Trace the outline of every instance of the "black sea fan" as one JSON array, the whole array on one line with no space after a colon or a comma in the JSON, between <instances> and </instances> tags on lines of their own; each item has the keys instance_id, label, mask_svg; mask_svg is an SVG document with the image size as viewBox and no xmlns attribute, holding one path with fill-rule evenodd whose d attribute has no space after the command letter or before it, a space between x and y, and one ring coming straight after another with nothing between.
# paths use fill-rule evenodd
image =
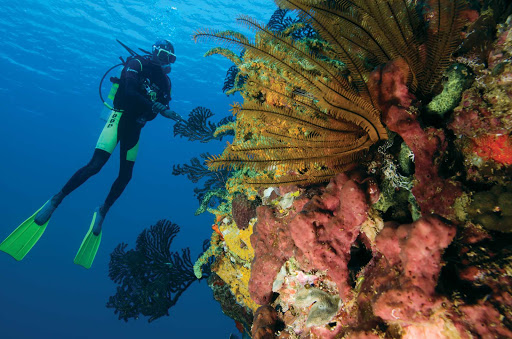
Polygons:
<instances>
[{"instance_id":1,"label":"black sea fan","mask_svg":"<svg viewBox=\"0 0 512 339\"><path fill-rule=\"evenodd\" d=\"M267 27L271 30L275 32L282 32L286 30L293 25L304 24L291 33L292 37L296 40L307 38L317 38L318 34L311 25L305 22L302 18L298 17L293 18L287 14L291 13L289 10L280 8L275 11L271 17L268 23Z\"/></svg>"},{"instance_id":2,"label":"black sea fan","mask_svg":"<svg viewBox=\"0 0 512 339\"><path fill-rule=\"evenodd\" d=\"M189 248L182 249L181 253L169 251L173 240L179 231L179 226L167 220L160 220L156 224L145 230L138 236L135 249L126 251L127 244L122 243L118 245L112 253L109 265L109 276L111 280L118 284L116 294L110 297L106 308L114 308L120 319L127 321L131 318L136 319L141 315L149 317L148 322L152 321L169 314L169 309L174 306L184 291L197 279L194 274ZM210 273L209 269L204 269L203 278L207 277ZM203 251L207 248L207 244L203 244Z\"/></svg>"},{"instance_id":3,"label":"black sea fan","mask_svg":"<svg viewBox=\"0 0 512 339\"><path fill-rule=\"evenodd\" d=\"M231 129L216 136L214 134L217 128L227 123L234 121L234 117L226 117L216 124L208 120L215 114L210 109L203 107L196 107L191 111L187 120L178 121L174 126L174 136L178 135L182 137L188 138L189 141L194 141L198 140L203 143L205 143L213 139L220 140L227 135L234 135Z\"/></svg>"},{"instance_id":4,"label":"black sea fan","mask_svg":"<svg viewBox=\"0 0 512 339\"><path fill-rule=\"evenodd\" d=\"M200 159L196 157L192 158L189 164L183 164L173 165L172 175L185 175L191 182L196 183L205 178L206 180L202 188L194 188L195 195L201 202L206 192L225 188L226 181L231 173L231 169L225 169L218 171L210 171L206 165L205 160L211 157L211 154L207 152L200 155Z\"/></svg>"}]
</instances>

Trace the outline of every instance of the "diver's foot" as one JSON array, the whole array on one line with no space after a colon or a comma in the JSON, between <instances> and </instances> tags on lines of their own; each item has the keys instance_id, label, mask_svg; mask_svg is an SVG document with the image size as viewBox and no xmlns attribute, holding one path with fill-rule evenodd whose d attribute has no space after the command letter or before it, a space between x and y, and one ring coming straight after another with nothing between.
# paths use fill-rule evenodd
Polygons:
<instances>
[{"instance_id":1,"label":"diver's foot","mask_svg":"<svg viewBox=\"0 0 512 339\"><path fill-rule=\"evenodd\" d=\"M95 210L96 214L96 219L95 217L93 228L92 227L93 233L96 237L97 236L101 233L102 225L103 222L106 214L102 208L102 207L103 206L99 207Z\"/></svg>"},{"instance_id":2,"label":"diver's foot","mask_svg":"<svg viewBox=\"0 0 512 339\"><path fill-rule=\"evenodd\" d=\"M53 197L49 200L48 200L38 213L34 219L34 221L37 225L41 226L48 222L56 208L58 207L58 203L56 203Z\"/></svg>"}]
</instances>

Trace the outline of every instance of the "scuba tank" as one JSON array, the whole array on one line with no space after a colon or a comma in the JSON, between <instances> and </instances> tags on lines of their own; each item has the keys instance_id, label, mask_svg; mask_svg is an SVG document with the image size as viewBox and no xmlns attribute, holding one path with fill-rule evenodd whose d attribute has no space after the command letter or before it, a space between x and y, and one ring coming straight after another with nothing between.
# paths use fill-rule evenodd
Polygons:
<instances>
[{"instance_id":1,"label":"scuba tank","mask_svg":"<svg viewBox=\"0 0 512 339\"><path fill-rule=\"evenodd\" d=\"M107 121L112 111L117 111L113 106L114 99L116 94L119 87L119 81L120 81L119 77L111 77L110 80L113 83L108 94L107 99L111 101L112 104L108 103L103 97L101 90L103 82L105 78L111 71L120 66L124 66L124 63L120 63L108 69L101 79L99 86L99 92L100 98L104 105L104 109L102 111L100 115L100 119ZM120 71L119 74L120 77Z\"/></svg>"},{"instance_id":2,"label":"scuba tank","mask_svg":"<svg viewBox=\"0 0 512 339\"><path fill-rule=\"evenodd\" d=\"M135 57L140 57L142 56L120 41L120 40L116 39L117 42L127 50L130 55L126 60L119 56L121 63L115 65L108 69L103 76L100 81L99 86L99 95L102 102L106 108L106 110L104 109L101 115L101 119L107 120L112 110L113 111L118 111L113 106L114 99L116 94L119 87L120 77L120 71L118 77L110 77L110 80L112 83L107 99L112 101L112 104L108 103L104 98L102 92L102 86L105 79L108 74L112 71L118 67L126 65L128 61ZM139 48L139 50L148 55L152 54L144 49Z\"/></svg>"}]
</instances>

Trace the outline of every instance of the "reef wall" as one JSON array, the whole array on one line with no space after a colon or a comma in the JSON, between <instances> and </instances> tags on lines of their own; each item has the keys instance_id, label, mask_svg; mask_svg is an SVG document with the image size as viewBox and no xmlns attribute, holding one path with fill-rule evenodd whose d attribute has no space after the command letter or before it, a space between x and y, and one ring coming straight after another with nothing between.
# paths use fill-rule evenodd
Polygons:
<instances>
[{"instance_id":1,"label":"reef wall","mask_svg":"<svg viewBox=\"0 0 512 339\"><path fill-rule=\"evenodd\" d=\"M440 1L445 6L456 4L462 6L457 12L467 23L448 34L462 34L462 45L442 63L446 63L438 84L423 92L412 79L415 63L405 58L393 58L372 68L365 78L369 96L388 134L355 158L351 166L321 162L300 162L293 171L288 163L283 169L277 161L254 169L267 179L259 189L245 179L254 177L247 168L238 168L227 182L225 199L219 207L210 210L215 216L210 255L216 256L212 270L220 279L210 285L216 291L223 291L222 305L238 304L245 316L235 319L241 330L259 338L512 338L512 157L512 16L503 21L498 10L511 10L499 0L470 3ZM249 53L237 63L242 71L250 66L258 69L252 76L256 78L264 73L266 82L278 87L287 85L272 79L271 65ZM253 88L249 96L271 105L299 109L281 96ZM293 177L306 177L310 172L331 174L327 184L315 179L309 182L293 181ZM426 35L440 33L432 25L443 11L429 12ZM237 137L246 141L255 136L237 119ZM256 152L255 143L245 150L242 144L230 149L231 154ZM470 38L472 32L483 27L492 33L479 40ZM430 54L422 52L425 40L417 36L419 57L428 63ZM281 175L292 182L288 185L268 183ZM318 134L300 135L300 148ZM230 155L212 161L244 161ZM284 132L272 142L284 145ZM325 47L325 42L309 43L317 48ZM363 7L373 1L354 1ZM434 2L420 1L423 5L435 7ZM270 122L260 117L258 127ZM265 148L264 138L257 141Z\"/></svg>"}]
</instances>

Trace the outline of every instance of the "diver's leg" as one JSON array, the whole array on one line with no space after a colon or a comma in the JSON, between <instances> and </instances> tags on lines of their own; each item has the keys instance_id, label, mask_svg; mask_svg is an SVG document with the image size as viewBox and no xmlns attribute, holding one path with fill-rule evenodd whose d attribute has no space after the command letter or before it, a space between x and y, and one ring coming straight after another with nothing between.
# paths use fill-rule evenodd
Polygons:
<instances>
[{"instance_id":1,"label":"diver's leg","mask_svg":"<svg viewBox=\"0 0 512 339\"><path fill-rule=\"evenodd\" d=\"M81 185L92 176L98 173L107 161L118 143L118 127L121 113L119 112L112 111L108 121L107 121L97 142L93 156L87 165L78 170L65 185L62 189L47 202L36 216L35 221L38 225L42 225L48 221L55 210L65 197Z\"/></svg>"},{"instance_id":2,"label":"diver's leg","mask_svg":"<svg viewBox=\"0 0 512 339\"><path fill-rule=\"evenodd\" d=\"M110 153L100 149L95 149L94 153L88 164L78 170L68 181L60 191L56 194L47 202L36 216L35 221L38 225L42 225L48 221L55 210L60 204L65 197L81 185L92 176L98 173L110 157Z\"/></svg>"},{"instance_id":3,"label":"diver's leg","mask_svg":"<svg viewBox=\"0 0 512 339\"><path fill-rule=\"evenodd\" d=\"M93 232L96 236L100 233L103 221L110 208L120 196L131 179L138 150L138 144L141 128L135 125L128 124L128 121L121 121L119 129L120 137L120 167L119 174L112 186L110 191L103 205L97 209L98 214L97 215L95 224L93 228Z\"/></svg>"}]
</instances>

